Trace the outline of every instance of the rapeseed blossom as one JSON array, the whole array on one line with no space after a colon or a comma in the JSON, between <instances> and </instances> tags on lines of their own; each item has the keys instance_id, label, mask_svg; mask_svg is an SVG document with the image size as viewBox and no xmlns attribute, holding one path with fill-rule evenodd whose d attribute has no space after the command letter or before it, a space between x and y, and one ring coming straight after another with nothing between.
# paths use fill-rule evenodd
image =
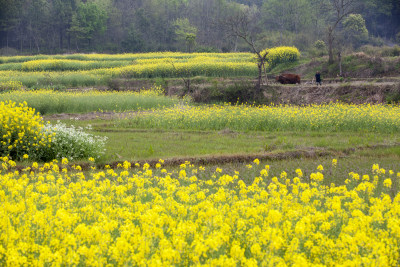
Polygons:
<instances>
[{"instance_id":1,"label":"rapeseed blossom","mask_svg":"<svg viewBox=\"0 0 400 267\"><path fill-rule=\"evenodd\" d=\"M35 112L35 109L28 107L27 103L25 102L18 104L12 101L8 101L4 102L0 101L0 156L10 156L14 159L26 159L30 156L34 159L44 146L45 147L49 146L54 135L53 133L45 130L45 126L43 120L40 115Z\"/></svg>"},{"instance_id":2,"label":"rapeseed blossom","mask_svg":"<svg viewBox=\"0 0 400 267\"><path fill-rule=\"evenodd\" d=\"M304 106L284 105L257 106L251 105L230 105L230 104L206 106L187 106L177 105L171 108L167 108L160 110L154 110L154 112L140 112L131 117L121 121L120 125L135 125L135 127L152 128L161 127L165 129L217 130L227 129L241 131L280 131L284 130L297 131L320 131L324 132L359 131L394 133L400 131L400 107L393 105L347 104L336 102L334 103Z\"/></svg>"},{"instance_id":3,"label":"rapeseed blossom","mask_svg":"<svg viewBox=\"0 0 400 267\"><path fill-rule=\"evenodd\" d=\"M83 80L85 84L97 84L103 81L105 77L114 78L122 77L127 78L175 77L188 76L212 76L217 77L250 76L256 75L257 69L252 53L190 53L168 52L157 52L155 53L118 54L114 55L98 54L91 54L59 55L51 56L47 55L19 57L0 57L1 62L9 63L10 69L0 70L0 87L2 83L8 88L16 82L31 80L32 76L40 80L53 80L63 84L67 83L70 86L75 83L77 79Z\"/></svg>"},{"instance_id":4,"label":"rapeseed blossom","mask_svg":"<svg viewBox=\"0 0 400 267\"><path fill-rule=\"evenodd\" d=\"M363 179L367 174L351 173L345 185L324 185L324 175L318 171L305 178L301 169L296 170L296 178L283 171L279 177L268 177L269 165L265 166L255 177L245 177L236 172L232 175L219 168L213 172L214 179L202 172L206 167L197 168L188 161L176 171L167 171L161 167L153 168L147 163L132 169L129 162L121 163L119 168L82 172L82 168L75 166L70 170L61 171L56 160L40 166L34 162L30 168L19 171L14 170L15 163L7 157L1 157L0 173L0 265L8 266L79 265L186 265L252 266L267 265L308 265L395 266L400 265L400 193L393 194L394 186L388 173L375 164L370 174L374 180Z\"/></svg>"}]
</instances>

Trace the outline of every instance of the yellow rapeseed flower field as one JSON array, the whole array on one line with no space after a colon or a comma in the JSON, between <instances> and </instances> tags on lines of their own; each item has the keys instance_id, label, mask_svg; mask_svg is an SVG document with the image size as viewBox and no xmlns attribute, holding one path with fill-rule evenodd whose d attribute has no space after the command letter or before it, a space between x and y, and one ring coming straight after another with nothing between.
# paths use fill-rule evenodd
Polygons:
<instances>
[{"instance_id":1,"label":"yellow rapeseed flower field","mask_svg":"<svg viewBox=\"0 0 400 267\"><path fill-rule=\"evenodd\" d=\"M253 162L255 168L262 169L252 177L243 177L237 172L227 174L221 167L207 175L204 167L197 168L186 161L177 171L171 172L163 168L161 159L154 169L147 164L131 169L131 163L125 162L116 169L93 170L89 172L82 172L79 166L68 167L65 159L60 165L56 161L40 166L35 163L19 172L12 168L16 163L3 156L0 167L0 264L6 266L78 265L87 266L123 265L160 266L178 265L235 266L321 265L336 266L398 266L400 262L400 195L392 193L393 186L399 183L400 173L382 169L376 163L369 174L350 173L345 185L326 185L324 171L322 166L306 178L300 169L296 170L297 177L289 177L285 171L278 177L269 177L269 167L258 168L259 160Z\"/></svg>"},{"instance_id":2,"label":"yellow rapeseed flower field","mask_svg":"<svg viewBox=\"0 0 400 267\"><path fill-rule=\"evenodd\" d=\"M106 54L95 54L51 55L7 57L0 57L0 82L17 81L22 82L24 86L31 87L60 85L76 87L103 84L108 78L139 78L190 77L199 76L216 77L255 76L257 72L256 60L253 53L192 53L170 52L155 52L153 53L123 54L110 55ZM273 66L279 63L295 61L301 55L296 47L276 47L264 51L268 51L266 64Z\"/></svg>"},{"instance_id":3,"label":"yellow rapeseed flower field","mask_svg":"<svg viewBox=\"0 0 400 267\"><path fill-rule=\"evenodd\" d=\"M337 102L327 104L302 106L286 105L257 106L245 105L234 105L192 106L176 106L172 108L168 108L150 113L139 113L133 118L129 118L121 124L129 123L133 121L135 126L140 127L157 127L181 129L211 130L219 130L228 128L232 130L275 131L287 130L294 131L301 131L305 130L318 131L361 131L384 132L398 132L400 129L400 107L396 105L346 104Z\"/></svg>"}]
</instances>

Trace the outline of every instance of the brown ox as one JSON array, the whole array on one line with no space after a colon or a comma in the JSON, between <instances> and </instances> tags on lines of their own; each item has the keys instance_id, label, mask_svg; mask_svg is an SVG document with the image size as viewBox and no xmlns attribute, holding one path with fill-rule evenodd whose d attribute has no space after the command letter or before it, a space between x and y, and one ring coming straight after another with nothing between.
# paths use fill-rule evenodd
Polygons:
<instances>
[{"instance_id":1,"label":"brown ox","mask_svg":"<svg viewBox=\"0 0 400 267\"><path fill-rule=\"evenodd\" d=\"M300 84L301 82L300 76L296 74L282 74L276 77L276 81L281 83L282 84Z\"/></svg>"}]
</instances>

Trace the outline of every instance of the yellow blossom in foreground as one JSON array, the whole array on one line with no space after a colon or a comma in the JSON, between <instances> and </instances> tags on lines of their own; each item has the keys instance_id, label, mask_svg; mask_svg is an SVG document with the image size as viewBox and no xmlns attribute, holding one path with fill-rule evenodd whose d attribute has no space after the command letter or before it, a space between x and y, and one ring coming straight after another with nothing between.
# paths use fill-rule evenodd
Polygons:
<instances>
[{"instance_id":1,"label":"yellow blossom in foreground","mask_svg":"<svg viewBox=\"0 0 400 267\"><path fill-rule=\"evenodd\" d=\"M337 166L337 159L333 159L332 162L332 166L335 167Z\"/></svg>"},{"instance_id":2,"label":"yellow blossom in foreground","mask_svg":"<svg viewBox=\"0 0 400 267\"><path fill-rule=\"evenodd\" d=\"M14 169L15 162L3 156L0 167L0 266L45 266L49 265L114 266L168 266L172 265L237 266L306 266L310 265L329 266L400 266L400 194L393 193L397 185L377 165L370 174L359 174L352 172L345 185L323 184L329 174L313 173L304 178L301 169L296 170L297 177L291 177L290 172L282 172L279 177L268 177L269 166L263 169L261 177L247 177L235 172L226 173L221 168L211 174L215 179L203 173L204 167L197 168L188 162L185 167L172 171L144 164L142 168L131 168L130 164L124 162L119 169L112 169L83 171L76 166L71 171L60 169L55 161L40 166L36 164L19 172Z\"/></svg>"}]
</instances>

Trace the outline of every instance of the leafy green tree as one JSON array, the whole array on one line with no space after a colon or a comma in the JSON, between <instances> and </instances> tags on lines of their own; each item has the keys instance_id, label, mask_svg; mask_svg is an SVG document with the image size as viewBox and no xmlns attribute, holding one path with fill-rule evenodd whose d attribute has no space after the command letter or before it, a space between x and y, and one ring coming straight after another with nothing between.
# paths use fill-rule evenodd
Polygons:
<instances>
[{"instance_id":1,"label":"leafy green tree","mask_svg":"<svg viewBox=\"0 0 400 267\"><path fill-rule=\"evenodd\" d=\"M309 0L269 0L265 1L261 9L263 18L264 24L270 26L267 28L274 29L279 31L280 37L280 45L283 45L285 42L284 37L286 32L292 32L297 34L303 32L307 30L311 24L311 20L312 16L310 2Z\"/></svg>"},{"instance_id":2,"label":"leafy green tree","mask_svg":"<svg viewBox=\"0 0 400 267\"><path fill-rule=\"evenodd\" d=\"M85 3L79 3L75 14L73 14L71 24L69 31L76 39L76 47L79 51L78 42L87 42L89 47L91 46L91 42L93 38L97 35L103 34L106 30L107 12L98 4L94 2L87 2Z\"/></svg>"},{"instance_id":3,"label":"leafy green tree","mask_svg":"<svg viewBox=\"0 0 400 267\"><path fill-rule=\"evenodd\" d=\"M28 46L30 51L36 50L37 53L41 53L40 52L42 45L46 45L46 33L50 30L48 22L50 16L49 13L49 3L45 0L26 0L21 11L20 10L21 19L19 25L20 33L21 35L19 37L21 42L26 42Z\"/></svg>"},{"instance_id":4,"label":"leafy green tree","mask_svg":"<svg viewBox=\"0 0 400 267\"><path fill-rule=\"evenodd\" d=\"M365 18L367 18L366 23L367 28L368 27L369 31L379 36L387 36L388 31L387 30L390 26L392 18L392 11L394 8L393 0L365 0L362 4L362 8L361 15Z\"/></svg>"},{"instance_id":5,"label":"leafy green tree","mask_svg":"<svg viewBox=\"0 0 400 267\"><path fill-rule=\"evenodd\" d=\"M360 6L360 0L329 0L330 4L329 8L327 10L328 24L327 33L328 47L329 63L333 63L333 49L335 38L336 31L341 22L349 15L355 12Z\"/></svg>"},{"instance_id":6,"label":"leafy green tree","mask_svg":"<svg viewBox=\"0 0 400 267\"><path fill-rule=\"evenodd\" d=\"M70 37L68 31L71 25L73 13L75 12L76 8L76 0L52 0L52 7L51 14L54 19L53 24L54 29L58 34L58 45L59 49L64 49L64 41L67 37L68 43L68 49L70 46Z\"/></svg>"},{"instance_id":7,"label":"leafy green tree","mask_svg":"<svg viewBox=\"0 0 400 267\"><path fill-rule=\"evenodd\" d=\"M260 14L257 8L243 8L236 13L231 15L230 17L226 19L225 24L227 29L233 36L241 39L249 46L256 57L258 70L258 77L256 87L256 94L261 92L262 77L262 73L265 68L266 58L268 55L268 50L264 50L259 48L259 44L257 42L261 29L261 25L257 23Z\"/></svg>"},{"instance_id":8,"label":"leafy green tree","mask_svg":"<svg viewBox=\"0 0 400 267\"><path fill-rule=\"evenodd\" d=\"M343 30L347 40L353 45L357 47L367 40L368 36L368 31L365 24L365 20L363 19L362 15L358 14L351 14L343 20Z\"/></svg>"},{"instance_id":9,"label":"leafy green tree","mask_svg":"<svg viewBox=\"0 0 400 267\"><path fill-rule=\"evenodd\" d=\"M201 47L229 51L230 49L232 40L226 37L225 29L222 23L219 23L225 18L231 15L238 6L238 4L227 0L190 0L185 7L185 17L190 18L190 24L197 28L196 39L196 43Z\"/></svg>"},{"instance_id":10,"label":"leafy green tree","mask_svg":"<svg viewBox=\"0 0 400 267\"><path fill-rule=\"evenodd\" d=\"M137 31L135 26L133 23L129 29L128 34L121 44L124 52L138 52L143 51L145 50L145 46L141 33Z\"/></svg>"},{"instance_id":11,"label":"leafy green tree","mask_svg":"<svg viewBox=\"0 0 400 267\"><path fill-rule=\"evenodd\" d=\"M0 46L4 46L9 47L11 44L11 35L15 34L15 30L20 21L20 17L18 15L23 5L24 0L0 0Z\"/></svg>"},{"instance_id":12,"label":"leafy green tree","mask_svg":"<svg viewBox=\"0 0 400 267\"><path fill-rule=\"evenodd\" d=\"M176 26L175 33L177 37L179 42L184 42L186 46L189 53L191 52L191 48L194 46L196 38L197 31L196 27L192 26L187 18L182 18L184 19L177 19L174 23L175 28Z\"/></svg>"}]
</instances>

